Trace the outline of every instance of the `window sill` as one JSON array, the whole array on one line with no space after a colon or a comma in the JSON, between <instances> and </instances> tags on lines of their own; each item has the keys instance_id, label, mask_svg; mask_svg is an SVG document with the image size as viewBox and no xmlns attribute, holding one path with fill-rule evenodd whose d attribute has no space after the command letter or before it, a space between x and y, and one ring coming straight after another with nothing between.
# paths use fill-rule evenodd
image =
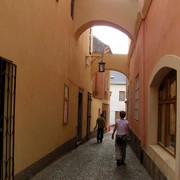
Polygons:
<instances>
[{"instance_id":1,"label":"window sill","mask_svg":"<svg viewBox=\"0 0 180 180\"><path fill-rule=\"evenodd\" d=\"M175 176L175 158L163 149L161 146L157 145L149 145L148 148L148 152L153 161L154 161L163 172L163 173L168 175L169 176L173 179Z\"/></svg>"}]
</instances>

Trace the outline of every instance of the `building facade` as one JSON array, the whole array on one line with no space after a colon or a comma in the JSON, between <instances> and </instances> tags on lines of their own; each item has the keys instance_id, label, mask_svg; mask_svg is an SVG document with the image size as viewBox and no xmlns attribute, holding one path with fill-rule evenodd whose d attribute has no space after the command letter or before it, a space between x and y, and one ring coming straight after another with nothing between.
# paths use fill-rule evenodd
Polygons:
<instances>
[{"instance_id":1,"label":"building facade","mask_svg":"<svg viewBox=\"0 0 180 180\"><path fill-rule=\"evenodd\" d=\"M117 118L119 118L119 112L122 110L126 111L126 77L122 74L118 72L114 71L111 71L110 74L111 74L110 87L110 95L111 93L110 100L110 125L114 125Z\"/></svg>"},{"instance_id":2,"label":"building facade","mask_svg":"<svg viewBox=\"0 0 180 180\"><path fill-rule=\"evenodd\" d=\"M0 8L0 20L1 24L0 33L0 61L1 87L0 95L1 99L0 116L0 147L1 175L2 179L16 175L17 178L21 173L27 174L33 165L46 163L45 157L51 157L76 147L80 143L91 136L98 113L94 113L102 110L102 102L92 98L92 78L98 70L98 63L94 63L87 69L85 57L90 55L90 27L97 25L107 25L115 28L127 34L131 41L129 55L119 55L107 54L102 58L106 64L106 70L113 70L123 73L127 78L127 108L132 148L153 178L178 180L180 176L180 111L179 88L180 66L179 33L180 25L179 21L180 13L179 9L180 5L180 0L167 1L163 0L154 1L150 0L120 0L115 2L107 0L100 1L94 0L69 0L21 1L14 2L7 0L2 0Z\"/></svg>"},{"instance_id":3,"label":"building facade","mask_svg":"<svg viewBox=\"0 0 180 180\"><path fill-rule=\"evenodd\" d=\"M128 100L129 108L128 114L130 122L130 127L133 132L132 135L134 138L133 142L134 148L144 165L149 171L153 178L155 175L160 179L161 175L155 172L161 171L167 179L180 179L180 157L179 150L180 146L179 135L180 130L179 127L179 102L178 98L179 94L179 58L180 52L178 49L179 43L178 38L179 40L178 34L179 24L177 20L180 15L176 8L180 5L179 1L167 2L165 3L161 1L152 1L146 14L143 18L137 35L137 41L130 58L129 74L129 96ZM166 19L165 24L163 21ZM158 15L156 14L162 12Z\"/></svg>"}]
</instances>

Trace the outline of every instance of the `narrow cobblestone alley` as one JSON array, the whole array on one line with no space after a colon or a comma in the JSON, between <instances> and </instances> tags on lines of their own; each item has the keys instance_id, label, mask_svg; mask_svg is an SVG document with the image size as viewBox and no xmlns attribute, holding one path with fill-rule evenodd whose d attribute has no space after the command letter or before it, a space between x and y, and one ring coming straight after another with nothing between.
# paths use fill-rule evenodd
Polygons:
<instances>
[{"instance_id":1,"label":"narrow cobblestone alley","mask_svg":"<svg viewBox=\"0 0 180 180\"><path fill-rule=\"evenodd\" d=\"M101 143L97 143L95 138L91 139L86 143L77 147L77 148L51 164L31 179L34 180L146 180L150 180L152 179L136 157L128 145L127 150L126 165L116 167L116 162L114 156L114 140L111 139L111 133L106 133L104 137L104 141Z\"/></svg>"}]
</instances>

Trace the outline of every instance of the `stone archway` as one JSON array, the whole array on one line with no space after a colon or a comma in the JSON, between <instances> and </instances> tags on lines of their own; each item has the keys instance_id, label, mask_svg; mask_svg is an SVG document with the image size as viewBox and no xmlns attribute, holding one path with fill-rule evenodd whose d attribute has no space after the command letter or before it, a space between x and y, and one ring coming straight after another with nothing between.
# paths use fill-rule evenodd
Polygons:
<instances>
[{"instance_id":1,"label":"stone archway","mask_svg":"<svg viewBox=\"0 0 180 180\"><path fill-rule=\"evenodd\" d=\"M131 33L130 33L125 29L117 24L107 21L103 20L92 20L94 21L90 21L84 24L77 29L75 29L75 38L78 39L83 32L90 28L94 26L100 25L113 27L114 28L124 33L132 40L134 39Z\"/></svg>"},{"instance_id":2,"label":"stone archway","mask_svg":"<svg viewBox=\"0 0 180 180\"><path fill-rule=\"evenodd\" d=\"M128 77L128 55L119 55L115 54L117 55L111 54L105 54L103 60L106 64L105 69L108 70L114 70L120 72L124 74ZM91 78L98 70L98 62L94 62L91 66Z\"/></svg>"},{"instance_id":3,"label":"stone archway","mask_svg":"<svg viewBox=\"0 0 180 180\"><path fill-rule=\"evenodd\" d=\"M138 1L126 0L127 1L121 0L115 2L117 3L112 3L112 2L108 0L104 0L99 2L99 0L88 0L84 1L80 0L76 0L75 3L74 8L75 10L74 15L75 13L74 20L74 31L77 38L83 32L90 27L97 24L102 25L108 25L116 28L119 29L124 32L126 31L126 33L130 38L132 37L134 38L137 21L138 15Z\"/></svg>"}]
</instances>

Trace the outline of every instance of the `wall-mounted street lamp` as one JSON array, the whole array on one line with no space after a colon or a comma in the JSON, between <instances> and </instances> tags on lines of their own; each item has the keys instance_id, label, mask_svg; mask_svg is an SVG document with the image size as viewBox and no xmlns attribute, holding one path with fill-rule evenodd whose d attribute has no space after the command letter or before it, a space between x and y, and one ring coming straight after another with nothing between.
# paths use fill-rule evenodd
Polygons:
<instances>
[{"instance_id":1,"label":"wall-mounted street lamp","mask_svg":"<svg viewBox=\"0 0 180 180\"><path fill-rule=\"evenodd\" d=\"M105 72L105 62L103 62L102 59L100 63L99 61L99 72Z\"/></svg>"},{"instance_id":2,"label":"wall-mounted street lamp","mask_svg":"<svg viewBox=\"0 0 180 180\"><path fill-rule=\"evenodd\" d=\"M85 63L86 67L88 67L92 65L92 63L94 63L97 59L99 61L100 59L99 66L99 72L105 72L105 62L103 62L103 55L95 56L91 55L93 56L87 56L85 57L85 61L86 65Z\"/></svg>"}]
</instances>

